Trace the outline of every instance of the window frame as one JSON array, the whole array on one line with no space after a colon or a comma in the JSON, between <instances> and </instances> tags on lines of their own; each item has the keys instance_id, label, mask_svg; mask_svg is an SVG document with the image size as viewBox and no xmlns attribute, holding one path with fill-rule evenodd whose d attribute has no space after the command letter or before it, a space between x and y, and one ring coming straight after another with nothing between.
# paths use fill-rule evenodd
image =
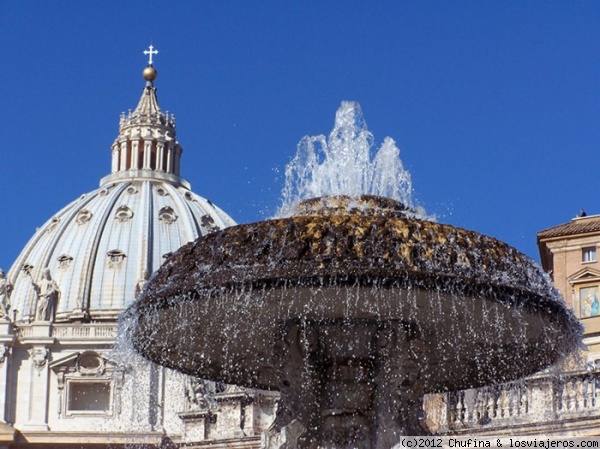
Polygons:
<instances>
[{"instance_id":1,"label":"window frame","mask_svg":"<svg viewBox=\"0 0 600 449\"><path fill-rule=\"evenodd\" d=\"M582 247L581 252L581 263L585 264L598 262L597 261L597 247L595 246L590 246L586 247Z\"/></svg>"},{"instance_id":2,"label":"window frame","mask_svg":"<svg viewBox=\"0 0 600 449\"><path fill-rule=\"evenodd\" d=\"M89 378L73 377L69 376L66 380L64 407L65 416L112 416L114 412L114 386L111 378L105 377L93 377ZM103 384L108 386L108 406L106 409L88 410L71 408L71 392L75 385L81 386L87 384Z\"/></svg>"},{"instance_id":3,"label":"window frame","mask_svg":"<svg viewBox=\"0 0 600 449\"><path fill-rule=\"evenodd\" d=\"M49 364L49 368L55 373L58 397L59 419L96 418L111 418L121 413L121 397L124 380L124 370L117 367L115 362L109 360L105 354L91 350L87 350L70 354ZM70 399L75 384L81 385L82 383L93 384L102 383L108 385L105 390L108 394L108 407L94 410L86 410L73 408Z\"/></svg>"}]
</instances>

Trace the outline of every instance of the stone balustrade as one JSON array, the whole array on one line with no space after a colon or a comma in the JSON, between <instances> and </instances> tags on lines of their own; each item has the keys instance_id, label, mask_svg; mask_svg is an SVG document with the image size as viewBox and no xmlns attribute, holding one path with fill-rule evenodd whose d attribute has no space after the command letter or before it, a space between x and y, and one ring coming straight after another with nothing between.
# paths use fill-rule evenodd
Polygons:
<instances>
[{"instance_id":1,"label":"stone balustrade","mask_svg":"<svg viewBox=\"0 0 600 449\"><path fill-rule=\"evenodd\" d=\"M552 423L579 420L600 420L600 371L554 374L528 378L521 381L481 388L426 396L425 407L428 418L428 425L435 433L486 433L510 429L514 431L519 428L542 428Z\"/></svg>"},{"instance_id":2,"label":"stone balustrade","mask_svg":"<svg viewBox=\"0 0 600 449\"><path fill-rule=\"evenodd\" d=\"M52 336L61 339L75 339L86 338L114 339L116 336L116 324L89 324L76 326L68 325L56 325L53 327Z\"/></svg>"},{"instance_id":3,"label":"stone balustrade","mask_svg":"<svg viewBox=\"0 0 600 449\"><path fill-rule=\"evenodd\" d=\"M116 336L117 328L116 324L112 323L93 323L91 324L53 324L50 329L50 336L57 339L62 340L97 339L106 340L114 340ZM36 325L21 325L15 328L15 335L21 340L35 337L36 333Z\"/></svg>"}]
</instances>

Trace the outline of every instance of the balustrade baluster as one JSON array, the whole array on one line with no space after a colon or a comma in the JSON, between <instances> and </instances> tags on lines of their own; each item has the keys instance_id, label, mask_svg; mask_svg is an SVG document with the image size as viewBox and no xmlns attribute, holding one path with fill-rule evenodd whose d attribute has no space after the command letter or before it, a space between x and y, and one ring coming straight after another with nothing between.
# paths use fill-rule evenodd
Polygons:
<instances>
[{"instance_id":1,"label":"balustrade baluster","mask_svg":"<svg viewBox=\"0 0 600 449\"><path fill-rule=\"evenodd\" d=\"M460 424L462 420L462 415L463 409L462 398L460 392L456 395L455 417L455 422L456 424Z\"/></svg>"},{"instance_id":2,"label":"balustrade baluster","mask_svg":"<svg viewBox=\"0 0 600 449\"><path fill-rule=\"evenodd\" d=\"M496 417L496 405L495 392L490 390L489 394L487 407L488 415L489 419L492 419Z\"/></svg>"}]
</instances>

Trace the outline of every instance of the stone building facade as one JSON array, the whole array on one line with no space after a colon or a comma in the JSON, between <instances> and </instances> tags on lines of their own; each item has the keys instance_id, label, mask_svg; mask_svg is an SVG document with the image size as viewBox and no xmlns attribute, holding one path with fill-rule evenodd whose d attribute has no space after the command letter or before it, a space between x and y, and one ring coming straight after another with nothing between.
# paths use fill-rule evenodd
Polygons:
<instances>
[{"instance_id":1,"label":"stone building facade","mask_svg":"<svg viewBox=\"0 0 600 449\"><path fill-rule=\"evenodd\" d=\"M600 215L575 217L570 222L538 232L538 242L542 265L545 270L551 274L555 285L563 295L569 306L573 308L577 317L581 319L585 329L584 342L587 348L586 357L589 364L595 365L596 361L600 362L600 261L598 257L598 248L600 244Z\"/></svg>"},{"instance_id":2,"label":"stone building facade","mask_svg":"<svg viewBox=\"0 0 600 449\"><path fill-rule=\"evenodd\" d=\"M447 434L506 435L600 436L600 263L597 254L600 243L600 215L577 217L566 223L538 232L537 239L542 266L584 326L584 349L578 358L566 361L560 366L518 382L479 389L429 396L427 405L428 424L434 431Z\"/></svg>"}]
</instances>

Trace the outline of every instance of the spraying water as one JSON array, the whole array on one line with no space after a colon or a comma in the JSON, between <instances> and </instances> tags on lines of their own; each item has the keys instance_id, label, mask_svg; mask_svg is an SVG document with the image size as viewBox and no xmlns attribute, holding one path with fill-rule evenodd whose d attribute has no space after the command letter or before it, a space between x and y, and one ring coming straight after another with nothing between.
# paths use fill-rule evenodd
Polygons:
<instances>
[{"instance_id":1,"label":"spraying water","mask_svg":"<svg viewBox=\"0 0 600 449\"><path fill-rule=\"evenodd\" d=\"M412 184L410 174L403 166L399 156L400 151L392 138L386 137L378 150L373 152L373 135L369 132L358 102L344 101L336 112L335 125L328 138L323 135L313 136L306 136L299 142L296 155L286 167L285 173L286 179L282 195L282 205L277 215L281 217L289 216L294 213L299 202L306 199L334 195L345 195L356 197L364 194L381 196L394 199L413 209L412 194Z\"/></svg>"}]
</instances>

